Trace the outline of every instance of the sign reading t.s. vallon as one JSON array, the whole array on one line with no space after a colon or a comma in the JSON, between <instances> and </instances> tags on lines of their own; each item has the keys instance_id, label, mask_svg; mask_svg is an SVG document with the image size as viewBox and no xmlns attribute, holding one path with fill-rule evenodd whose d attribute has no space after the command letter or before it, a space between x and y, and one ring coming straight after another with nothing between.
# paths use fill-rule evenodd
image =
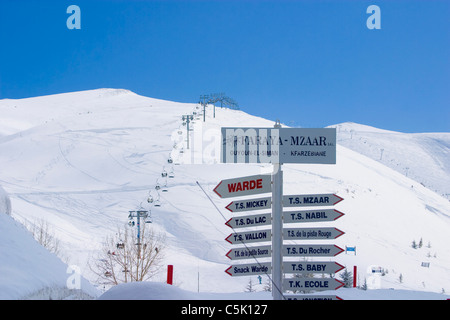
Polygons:
<instances>
[{"instance_id":1,"label":"sign reading t.s. vallon","mask_svg":"<svg viewBox=\"0 0 450 320\"><path fill-rule=\"evenodd\" d=\"M221 163L303 163L326 164L336 164L336 128L234 128L225 127L221 129L222 136L221 157Z\"/></svg>"}]
</instances>

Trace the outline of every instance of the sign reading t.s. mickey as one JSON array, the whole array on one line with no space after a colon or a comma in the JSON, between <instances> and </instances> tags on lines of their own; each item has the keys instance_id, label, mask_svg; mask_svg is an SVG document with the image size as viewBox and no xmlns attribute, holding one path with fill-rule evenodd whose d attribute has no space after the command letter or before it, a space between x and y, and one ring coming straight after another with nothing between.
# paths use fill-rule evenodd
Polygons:
<instances>
[{"instance_id":1,"label":"sign reading t.s. mickey","mask_svg":"<svg viewBox=\"0 0 450 320\"><path fill-rule=\"evenodd\" d=\"M336 163L336 128L231 128L225 127L221 129L222 136L221 159L221 163L301 163L332 164Z\"/></svg>"}]
</instances>

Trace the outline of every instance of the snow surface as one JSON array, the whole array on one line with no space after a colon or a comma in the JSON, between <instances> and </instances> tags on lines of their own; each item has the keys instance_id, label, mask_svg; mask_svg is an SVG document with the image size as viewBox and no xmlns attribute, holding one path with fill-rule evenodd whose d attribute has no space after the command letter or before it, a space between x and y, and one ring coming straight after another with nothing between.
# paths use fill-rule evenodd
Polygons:
<instances>
[{"instance_id":1,"label":"snow surface","mask_svg":"<svg viewBox=\"0 0 450 320\"><path fill-rule=\"evenodd\" d=\"M10 215L11 213L11 202L9 196L4 189L0 186L0 214L5 214Z\"/></svg>"},{"instance_id":2,"label":"snow surface","mask_svg":"<svg viewBox=\"0 0 450 320\"><path fill-rule=\"evenodd\" d=\"M234 110L216 108L216 118L212 119L212 107L208 105L205 124L200 119L191 124L190 149L187 149L186 128L182 123L181 116L202 111L194 104L172 102L144 97L123 89L100 89L18 100L0 100L0 184L8 192L12 206L12 217L18 221L28 222L43 218L52 226L61 242L61 249L68 265L78 265L84 277L94 284L97 279L88 267L106 238L128 222L128 210L151 210L154 228L167 234L166 264L174 264L174 289L178 295L200 291L201 298L243 294L251 278L257 297L267 295L255 277L231 277L224 272L230 265L249 261L233 262L224 255L233 247L224 239L232 232L224 223L233 216L224 208L231 201L218 198L213 189L223 179L271 172L271 165L243 164L232 165L219 163L220 126L272 127L274 122ZM343 253L334 258L319 259L323 261L336 261L350 269L358 265L358 285L369 280L369 287L379 289L366 291L341 289L335 292L340 297L349 292L348 298L394 298L394 293L414 294L417 299L445 297L450 290L450 201L413 179L363 154L344 147L339 139L336 165L284 165L284 194L335 193L345 199L335 207L346 215L334 222L326 222L319 225L337 227L346 234L335 240L314 242L357 247L357 254ZM17 240L13 231L21 227L11 217L1 215L0 248L3 254L18 253L14 259L2 259L0 276L10 280L2 284L3 298L23 298L55 282L62 287L67 280L67 266L40 252L36 242ZM427 172L430 162L410 154L411 150L392 138L392 133L373 128L372 133L377 135L377 146L394 145L397 160L413 169L413 163L432 177L449 173L446 164ZM157 199L156 184L164 184L160 172L173 170L176 176L168 181L168 192L159 193L162 207L155 207L145 201L150 194ZM426 153L437 159L445 150L445 139L437 139ZM372 266L385 269L384 276L372 274ZM199 187L197 181L220 210L220 214ZM424 245L414 250L410 244L421 239ZM153 279L156 283L166 281L163 272ZM152 291L146 287L158 284L142 284L144 292ZM422 267L422 262L430 262L429 268ZM174 161L173 165L166 162L170 156ZM163 297L170 299L172 292ZM408 135L402 141L409 141Z\"/></svg>"},{"instance_id":3,"label":"snow surface","mask_svg":"<svg viewBox=\"0 0 450 320\"><path fill-rule=\"evenodd\" d=\"M1 259L0 268L0 299L9 299L48 298L50 293L52 295L59 294L59 299L64 299L71 295L71 299L84 298L96 298L100 293L85 279L81 278L80 288L69 290L67 283L73 273L69 270L67 265L62 262L58 257L48 251L36 241L28 231L18 222L11 217L4 214L0 214L0 230L1 238L0 255Z\"/></svg>"},{"instance_id":4,"label":"snow surface","mask_svg":"<svg viewBox=\"0 0 450 320\"><path fill-rule=\"evenodd\" d=\"M337 128L337 139L339 144L371 158L409 177L450 200L450 133L406 133L384 130L364 125L349 122L331 126Z\"/></svg>"},{"instance_id":5,"label":"snow surface","mask_svg":"<svg viewBox=\"0 0 450 320\"><path fill-rule=\"evenodd\" d=\"M272 300L271 292L253 292L215 293L193 292L187 291L174 286L163 283L147 282L136 282L117 285L106 292L97 299L102 300ZM422 292L407 290L392 290L388 289L368 290L364 291L354 288L350 289L344 288L337 291L327 291L315 293L317 295L334 295L344 300L445 300L450 298L450 295L446 295L429 292Z\"/></svg>"}]
</instances>

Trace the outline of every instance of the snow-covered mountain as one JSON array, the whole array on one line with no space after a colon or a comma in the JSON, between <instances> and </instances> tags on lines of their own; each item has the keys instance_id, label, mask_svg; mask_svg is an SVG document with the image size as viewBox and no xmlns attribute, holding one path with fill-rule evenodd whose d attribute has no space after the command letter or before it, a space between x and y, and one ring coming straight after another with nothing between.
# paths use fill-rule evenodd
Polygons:
<instances>
[{"instance_id":1,"label":"snow-covered mountain","mask_svg":"<svg viewBox=\"0 0 450 320\"><path fill-rule=\"evenodd\" d=\"M100 89L25 99L0 101L0 183L9 195L12 207L12 217L22 222L45 219L53 228L69 265L79 266L84 277L93 282L97 279L87 266L108 236L115 233L117 226L127 224L128 211L140 209L151 210L153 228L167 234L166 264L174 264L174 283L183 290L220 293L244 291L250 277L231 277L223 271L233 263L225 255L232 247L225 239L232 231L224 222L233 216L224 208L230 201L218 198L213 190L220 180L272 171L270 165L244 164L220 164L218 149L220 126L272 127L274 122L234 110L216 108L214 119L211 105L206 108L206 123L198 116L191 125L189 150L182 116L201 112L196 104L178 103L144 97L122 89ZM335 207L346 214L336 222L319 224L338 228L346 233L334 241L324 241L341 247L356 246L356 253L342 254L331 260L351 268L358 266L360 284L369 279L376 287L450 293L450 256L447 247L450 241L450 204L448 200L414 180L359 152L352 151L341 144L338 130L337 165L284 165L284 194L335 193L345 199ZM397 147L396 159L405 164L414 159L407 149ZM157 192L154 186L166 183L161 172L173 172L174 177L167 179L168 192ZM393 144L391 135L384 140L379 136L377 142L379 146ZM146 202L148 195L161 201L160 208ZM2 261L9 268L21 269L21 266ZM420 248L412 249L411 242L424 243ZM160 274L153 280L163 282L166 274ZM0 233L0 244L11 234ZM383 276L371 272L382 268ZM222 212L217 212L210 197ZM429 262L429 267L423 267L421 262ZM256 290L262 290L263 285L255 285ZM441 169L448 175L448 166Z\"/></svg>"},{"instance_id":2,"label":"snow-covered mountain","mask_svg":"<svg viewBox=\"0 0 450 320\"><path fill-rule=\"evenodd\" d=\"M338 143L343 146L374 159L422 184L423 185L450 200L450 133L403 133L385 130L354 123L344 123L329 127L336 127L338 134Z\"/></svg>"}]
</instances>

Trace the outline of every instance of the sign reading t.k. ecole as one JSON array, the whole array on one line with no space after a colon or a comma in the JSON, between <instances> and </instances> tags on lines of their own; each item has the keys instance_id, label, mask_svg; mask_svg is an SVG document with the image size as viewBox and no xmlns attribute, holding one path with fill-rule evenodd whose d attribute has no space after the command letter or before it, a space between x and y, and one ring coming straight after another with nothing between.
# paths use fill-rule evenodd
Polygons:
<instances>
[{"instance_id":1,"label":"sign reading t.k. ecole","mask_svg":"<svg viewBox=\"0 0 450 320\"><path fill-rule=\"evenodd\" d=\"M336 163L336 128L228 128L226 127L221 129L222 136L221 163L301 163L332 164Z\"/></svg>"}]
</instances>

